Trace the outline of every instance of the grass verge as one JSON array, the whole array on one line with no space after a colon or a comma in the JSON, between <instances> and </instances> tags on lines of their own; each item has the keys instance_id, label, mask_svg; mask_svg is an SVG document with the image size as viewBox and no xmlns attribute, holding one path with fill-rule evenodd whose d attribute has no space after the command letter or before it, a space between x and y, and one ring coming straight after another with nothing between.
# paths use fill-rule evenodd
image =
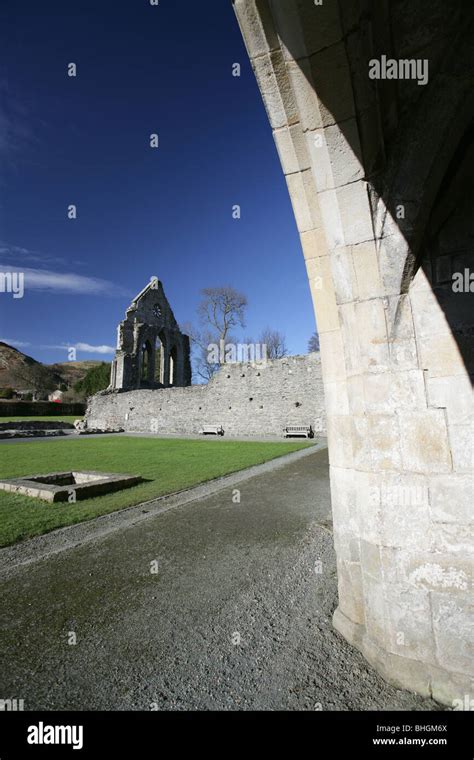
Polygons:
<instances>
[{"instance_id":1,"label":"grass verge","mask_svg":"<svg viewBox=\"0 0 474 760\"><path fill-rule=\"evenodd\" d=\"M308 442L294 442L218 441L123 437L115 438L41 441L17 444L2 444L0 450L0 478L20 477L57 471L94 470L106 472L138 474L148 481L133 488L70 504L51 504L33 498L0 491L0 546L5 546L64 526L78 523L164 495L183 490L203 482L262 463L309 446Z\"/></svg>"}]
</instances>

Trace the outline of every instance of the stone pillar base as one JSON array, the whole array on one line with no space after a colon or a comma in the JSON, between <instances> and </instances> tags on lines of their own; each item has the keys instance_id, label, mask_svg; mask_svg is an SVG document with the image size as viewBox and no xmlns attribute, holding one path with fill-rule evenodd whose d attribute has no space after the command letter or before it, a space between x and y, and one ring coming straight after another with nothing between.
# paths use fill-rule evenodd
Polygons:
<instances>
[{"instance_id":1,"label":"stone pillar base","mask_svg":"<svg viewBox=\"0 0 474 760\"><path fill-rule=\"evenodd\" d=\"M338 607L335 611L333 617L333 624L335 628L348 642L359 650L367 660L384 678L395 686L404 688L420 694L425 697L430 697L444 705L455 708L459 705L467 703L465 697L474 698L474 682L469 677L456 673L451 674L433 665L430 666L420 661L387 652L379 647L368 637L365 626L353 622Z\"/></svg>"}]
</instances>

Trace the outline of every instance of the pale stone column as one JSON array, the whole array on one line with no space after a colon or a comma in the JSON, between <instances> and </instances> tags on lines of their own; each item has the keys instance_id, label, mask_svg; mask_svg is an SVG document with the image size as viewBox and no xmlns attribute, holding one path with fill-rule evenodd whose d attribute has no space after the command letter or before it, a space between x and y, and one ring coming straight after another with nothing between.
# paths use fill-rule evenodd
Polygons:
<instances>
[{"instance_id":1,"label":"pale stone column","mask_svg":"<svg viewBox=\"0 0 474 760\"><path fill-rule=\"evenodd\" d=\"M320 336L327 418L334 534L338 570L339 602L333 624L387 679L447 703L474 693L472 566L472 388L450 328L422 270L408 284L411 252L408 237L380 201L374 214L370 187L361 159L361 128L372 128L371 140L364 140L364 150L378 148L379 124L362 76L350 69L339 3L333 1L319 5L301 0L234 0L235 10L270 120L298 225Z\"/></svg>"},{"instance_id":2,"label":"pale stone column","mask_svg":"<svg viewBox=\"0 0 474 760\"><path fill-rule=\"evenodd\" d=\"M163 345L163 350L162 354L163 364L162 373L163 383L164 387L169 387L170 358L169 351L167 345Z\"/></svg>"}]
</instances>

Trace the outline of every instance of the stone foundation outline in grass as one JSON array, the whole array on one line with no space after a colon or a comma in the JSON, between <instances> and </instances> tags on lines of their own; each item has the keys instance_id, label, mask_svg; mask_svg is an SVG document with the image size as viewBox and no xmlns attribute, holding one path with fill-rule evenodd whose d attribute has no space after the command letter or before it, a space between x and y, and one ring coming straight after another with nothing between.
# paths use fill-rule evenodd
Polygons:
<instances>
[{"instance_id":1,"label":"stone foundation outline in grass","mask_svg":"<svg viewBox=\"0 0 474 760\"><path fill-rule=\"evenodd\" d=\"M46 475L37 475L21 478L0 480L0 489L14 493L20 494L54 503L61 502L68 502L73 504L77 501L131 487L140 483L144 479L139 476L91 471L52 472Z\"/></svg>"}]
</instances>

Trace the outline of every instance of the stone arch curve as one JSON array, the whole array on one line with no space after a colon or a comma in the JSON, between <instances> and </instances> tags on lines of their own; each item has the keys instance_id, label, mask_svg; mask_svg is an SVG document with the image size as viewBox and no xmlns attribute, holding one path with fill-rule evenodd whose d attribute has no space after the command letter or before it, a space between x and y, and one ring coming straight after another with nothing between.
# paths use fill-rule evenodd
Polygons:
<instances>
[{"instance_id":1,"label":"stone arch curve","mask_svg":"<svg viewBox=\"0 0 474 760\"><path fill-rule=\"evenodd\" d=\"M149 337L143 337L140 343L140 384L145 386L149 385L153 382L154 362L153 350L152 343Z\"/></svg>"},{"instance_id":2,"label":"stone arch curve","mask_svg":"<svg viewBox=\"0 0 474 760\"><path fill-rule=\"evenodd\" d=\"M169 351L169 367L168 384L172 387L176 385L178 381L179 368L178 367L178 358L179 350L175 342L171 347Z\"/></svg>"},{"instance_id":3,"label":"stone arch curve","mask_svg":"<svg viewBox=\"0 0 474 760\"><path fill-rule=\"evenodd\" d=\"M157 330L154 337L155 353L155 370L154 375L155 383L162 385L164 384L164 365L166 358L166 336L163 330ZM159 342L159 356L158 353L158 340Z\"/></svg>"},{"instance_id":4,"label":"stone arch curve","mask_svg":"<svg viewBox=\"0 0 474 760\"><path fill-rule=\"evenodd\" d=\"M383 202L375 214L376 233L382 237L387 213L394 215L394 207L401 202L407 204L408 214L406 219L397 221L396 231L405 238L406 259L403 263L399 292L406 293L420 263L420 248L430 213L449 166L463 138L472 125L474 117L474 94L472 88L472 77L464 76L464 70L469 70L473 31L472 24L460 32L453 44L454 48L442 67L433 76L427 88L412 111L410 121L403 129L398 143L392 151L391 164L387 169ZM436 125L431 130L428 125Z\"/></svg>"},{"instance_id":5,"label":"stone arch curve","mask_svg":"<svg viewBox=\"0 0 474 760\"><path fill-rule=\"evenodd\" d=\"M472 464L472 393L468 373L430 279L414 264L433 202L449 162L471 117L473 81L471 52L463 49L461 71L454 57L442 56L439 39L425 41L427 52L438 64L436 85L421 98L408 87L372 86L366 75L367 55L379 54L396 39L396 53L409 48L410 28L390 29L392 17L384 18L389 4L369 2L325 2L319 6L303 0L234 0L234 6L266 108L289 191L303 250L319 330L326 407L335 546L337 557L339 600L333 624L388 679L449 704L474 688L474 669L470 623L472 572L468 567L468 551L459 550L470 521L468 485ZM431 135L419 157L414 143L404 147L403 140L420 134L425 117L435 111L439 98L440 133ZM442 5L431 10L445 15L446 23L456 23L442 44L463 38L462 16L449 17L450 9ZM393 209L400 196L408 207L407 225L398 224ZM450 113L453 103L460 121L451 130ZM449 586L448 572L463 580L460 587ZM411 124L409 114L418 112L418 121Z\"/></svg>"}]
</instances>

